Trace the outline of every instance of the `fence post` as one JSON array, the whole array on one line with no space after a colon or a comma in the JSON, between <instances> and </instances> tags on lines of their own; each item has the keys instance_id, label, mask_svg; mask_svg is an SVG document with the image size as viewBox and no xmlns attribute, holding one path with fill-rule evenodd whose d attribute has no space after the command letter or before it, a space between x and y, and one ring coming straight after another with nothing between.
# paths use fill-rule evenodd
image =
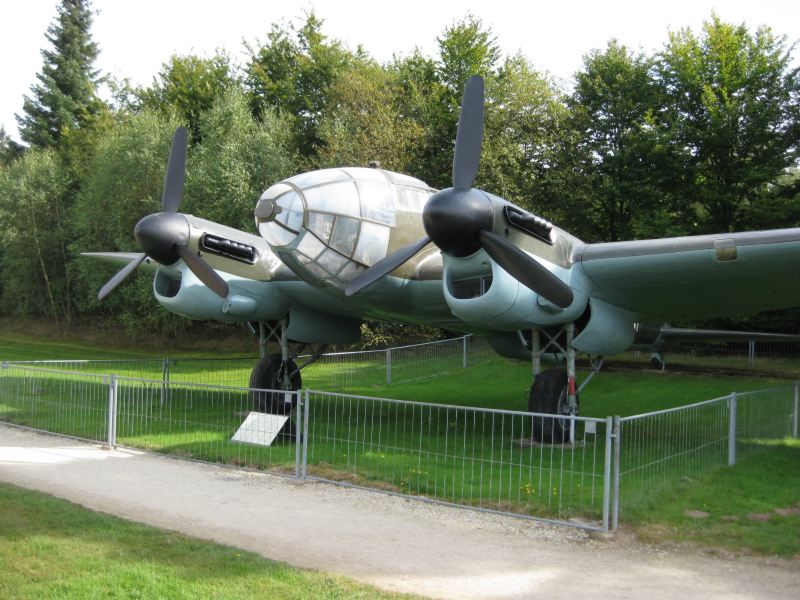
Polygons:
<instances>
[{"instance_id":1,"label":"fence post","mask_svg":"<svg viewBox=\"0 0 800 600\"><path fill-rule=\"evenodd\" d=\"M732 392L729 401L729 420L728 443L728 466L734 466L736 463L736 459L737 409L737 396L736 392Z\"/></svg>"},{"instance_id":2,"label":"fence post","mask_svg":"<svg viewBox=\"0 0 800 600\"><path fill-rule=\"evenodd\" d=\"M307 475L307 461L308 445L309 429L310 395L308 390L305 390L304 414L303 419L303 442L301 466L302 469L301 476L304 481Z\"/></svg>"},{"instance_id":3,"label":"fence post","mask_svg":"<svg viewBox=\"0 0 800 600\"><path fill-rule=\"evenodd\" d=\"M792 434L794 438L798 438L798 425L799 417L798 412L800 412L800 381L796 381L794 387L794 405L793 409L792 430Z\"/></svg>"},{"instance_id":4,"label":"fence post","mask_svg":"<svg viewBox=\"0 0 800 600\"><path fill-rule=\"evenodd\" d=\"M116 424L117 402L117 397L118 385L117 376L112 374L109 381L108 408L107 435L107 443L109 447L113 449L116 444Z\"/></svg>"},{"instance_id":5,"label":"fence post","mask_svg":"<svg viewBox=\"0 0 800 600\"><path fill-rule=\"evenodd\" d=\"M466 369L468 368L468 356L467 339L467 335L466 335L462 337L463 343L463 368Z\"/></svg>"},{"instance_id":6,"label":"fence post","mask_svg":"<svg viewBox=\"0 0 800 600\"><path fill-rule=\"evenodd\" d=\"M755 341L750 339L748 346L748 365L750 368L754 367L755 359Z\"/></svg>"},{"instance_id":7,"label":"fence post","mask_svg":"<svg viewBox=\"0 0 800 600\"><path fill-rule=\"evenodd\" d=\"M387 385L391 384L392 355L392 349L387 347L386 352L386 383Z\"/></svg>"},{"instance_id":8,"label":"fence post","mask_svg":"<svg viewBox=\"0 0 800 600\"><path fill-rule=\"evenodd\" d=\"M168 387L167 386L170 377L169 370L169 359L165 357L162 361L162 380L160 402L162 407L166 403Z\"/></svg>"},{"instance_id":9,"label":"fence post","mask_svg":"<svg viewBox=\"0 0 800 600\"><path fill-rule=\"evenodd\" d=\"M613 469L613 500L611 522L611 529L615 531L618 529L619 519L620 497L620 480L621 442L622 424L619 416L613 416L613 422L614 444Z\"/></svg>"},{"instance_id":10,"label":"fence post","mask_svg":"<svg viewBox=\"0 0 800 600\"><path fill-rule=\"evenodd\" d=\"M295 475L296 479L300 479L301 475L301 466L300 462L301 458L301 441L303 433L302 426L304 406L303 405L303 397L301 389L294 392L296 409L295 414L295 463Z\"/></svg>"},{"instance_id":11,"label":"fence post","mask_svg":"<svg viewBox=\"0 0 800 600\"><path fill-rule=\"evenodd\" d=\"M611 471L612 449L612 439L613 419L609 416L606 420L605 429L605 450L604 473L603 502L603 516L602 525L604 533L609 531L610 495L611 491Z\"/></svg>"}]
</instances>

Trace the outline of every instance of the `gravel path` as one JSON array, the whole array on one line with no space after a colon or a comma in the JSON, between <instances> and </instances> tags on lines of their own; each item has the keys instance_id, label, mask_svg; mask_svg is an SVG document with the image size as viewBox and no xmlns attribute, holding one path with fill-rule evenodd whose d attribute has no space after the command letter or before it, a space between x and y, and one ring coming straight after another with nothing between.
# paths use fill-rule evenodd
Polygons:
<instances>
[{"instance_id":1,"label":"gravel path","mask_svg":"<svg viewBox=\"0 0 800 600\"><path fill-rule=\"evenodd\" d=\"M88 444L0 425L0 481L47 492L96 510L254 551L264 556L300 566L340 573L389 590L411 592L438 598L649 599L684 599L701 597L706 600L793 599L800 597L800 561L723 557L652 547L629 541L600 542L574 529L451 508L360 490L315 483L300 484L284 478L167 458L133 451L109 451Z\"/></svg>"}]
</instances>

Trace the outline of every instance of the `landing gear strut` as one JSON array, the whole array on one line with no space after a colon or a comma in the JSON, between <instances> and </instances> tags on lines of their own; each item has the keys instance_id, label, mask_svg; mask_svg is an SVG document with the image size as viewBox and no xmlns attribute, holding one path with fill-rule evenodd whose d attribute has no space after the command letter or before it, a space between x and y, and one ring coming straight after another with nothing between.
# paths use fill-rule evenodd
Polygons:
<instances>
[{"instance_id":1,"label":"landing gear strut","mask_svg":"<svg viewBox=\"0 0 800 600\"><path fill-rule=\"evenodd\" d=\"M529 398L528 408L530 412L567 416L578 416L579 398L576 382L576 353L572 345L575 332L575 325L571 323L566 325L554 335L545 331L533 330L531 339L532 365L534 379ZM566 418L533 417L533 438L541 443L554 444L569 444L575 439L575 420ZM562 354L566 362L566 369L555 369L542 372L541 367L542 356L545 352ZM540 334L544 334L548 339L542 347ZM563 347L560 342L563 334Z\"/></svg>"},{"instance_id":2,"label":"landing gear strut","mask_svg":"<svg viewBox=\"0 0 800 600\"><path fill-rule=\"evenodd\" d=\"M302 387L301 370L319 359L328 346L323 344L314 349L310 349L308 344L291 343L286 334L288 324L286 319L273 323L260 322L258 327L260 359L252 371L249 382L250 391L249 396L252 405L256 411L282 415L289 415L294 408L295 394L285 392L295 392ZM307 349L311 350L299 367L296 361L300 355ZM280 347L280 353L269 353L270 344Z\"/></svg>"}]
</instances>

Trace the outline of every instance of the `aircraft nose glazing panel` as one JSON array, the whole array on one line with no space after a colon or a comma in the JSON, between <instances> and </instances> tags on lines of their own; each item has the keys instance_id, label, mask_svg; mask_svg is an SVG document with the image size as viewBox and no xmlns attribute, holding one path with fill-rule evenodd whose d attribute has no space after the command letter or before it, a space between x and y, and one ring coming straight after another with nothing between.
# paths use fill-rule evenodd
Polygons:
<instances>
[{"instance_id":1,"label":"aircraft nose glazing panel","mask_svg":"<svg viewBox=\"0 0 800 600\"><path fill-rule=\"evenodd\" d=\"M431 191L423 182L378 169L342 168L316 171L296 176L274 185L263 194L254 212L260 233L299 276L341 289L362 271L385 257L389 250L392 230L397 224L398 212L419 215Z\"/></svg>"},{"instance_id":2,"label":"aircraft nose glazing panel","mask_svg":"<svg viewBox=\"0 0 800 600\"><path fill-rule=\"evenodd\" d=\"M305 208L302 196L293 188L283 183L279 183L271 187L261 196L255 210L257 226L261 234L271 246L285 246L292 243L302 229L305 215Z\"/></svg>"}]
</instances>

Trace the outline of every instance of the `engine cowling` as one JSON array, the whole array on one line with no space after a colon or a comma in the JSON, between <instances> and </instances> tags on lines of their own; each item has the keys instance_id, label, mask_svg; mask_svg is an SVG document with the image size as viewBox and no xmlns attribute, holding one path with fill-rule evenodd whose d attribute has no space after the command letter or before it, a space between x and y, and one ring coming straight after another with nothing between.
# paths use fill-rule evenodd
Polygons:
<instances>
[{"instance_id":1,"label":"engine cowling","mask_svg":"<svg viewBox=\"0 0 800 600\"><path fill-rule=\"evenodd\" d=\"M251 280L221 272L221 275L229 285L230 293L226 299L221 299L202 282L182 262L177 266L159 267L154 278L153 289L155 298L163 307L171 312L196 320L214 320L232 322L242 322L255 320L268 321L284 318L289 309L289 300L280 290L278 286L268 282Z\"/></svg>"},{"instance_id":2,"label":"engine cowling","mask_svg":"<svg viewBox=\"0 0 800 600\"><path fill-rule=\"evenodd\" d=\"M565 309L561 309L520 283L491 259L482 250L469 257L463 258L446 257L444 263L443 286L445 299L452 313L460 319L476 328L509 331L554 325L576 320L584 312L588 298L581 290L583 286L571 281L576 275L574 271L542 262L552 271L573 287L575 294L574 302Z\"/></svg>"}]
</instances>

